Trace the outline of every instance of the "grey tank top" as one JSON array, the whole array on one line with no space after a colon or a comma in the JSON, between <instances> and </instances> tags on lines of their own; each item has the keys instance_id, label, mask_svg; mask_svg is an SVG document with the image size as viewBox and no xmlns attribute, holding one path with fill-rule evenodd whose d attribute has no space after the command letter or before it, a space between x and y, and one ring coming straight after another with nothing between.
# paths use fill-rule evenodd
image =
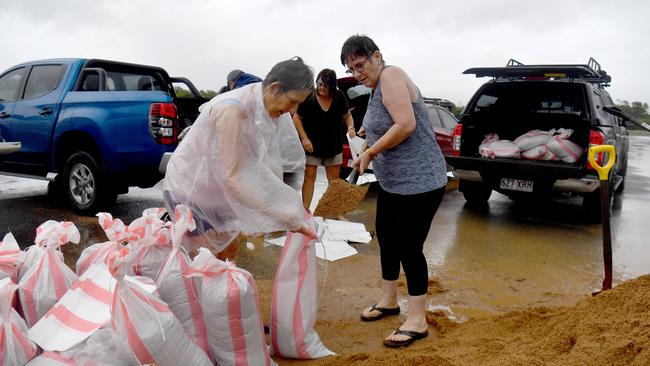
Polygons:
<instances>
[{"instance_id":1,"label":"grey tank top","mask_svg":"<svg viewBox=\"0 0 650 366\"><path fill-rule=\"evenodd\" d=\"M373 162L374 173L382 189L391 193L409 195L427 192L443 187L447 184L446 165L444 158L436 141L432 126L422 96L418 90L418 101L412 104L415 116L416 124L415 130L409 137L393 148L384 151L377 155ZM394 123L382 100L381 90L379 81L370 100L363 121L363 126L367 134L368 146L372 146Z\"/></svg>"}]
</instances>

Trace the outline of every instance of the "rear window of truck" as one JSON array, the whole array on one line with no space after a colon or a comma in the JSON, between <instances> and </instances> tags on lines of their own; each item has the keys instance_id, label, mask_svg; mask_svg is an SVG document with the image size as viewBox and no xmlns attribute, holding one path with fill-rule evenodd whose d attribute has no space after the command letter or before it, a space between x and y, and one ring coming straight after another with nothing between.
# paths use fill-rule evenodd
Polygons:
<instances>
[{"instance_id":1,"label":"rear window of truck","mask_svg":"<svg viewBox=\"0 0 650 366\"><path fill-rule=\"evenodd\" d=\"M486 85L477 97L471 111L475 113L481 112L506 113L534 113L567 114L585 116L584 87L580 84L541 82L513 82L511 83L496 83Z\"/></svg>"}]
</instances>

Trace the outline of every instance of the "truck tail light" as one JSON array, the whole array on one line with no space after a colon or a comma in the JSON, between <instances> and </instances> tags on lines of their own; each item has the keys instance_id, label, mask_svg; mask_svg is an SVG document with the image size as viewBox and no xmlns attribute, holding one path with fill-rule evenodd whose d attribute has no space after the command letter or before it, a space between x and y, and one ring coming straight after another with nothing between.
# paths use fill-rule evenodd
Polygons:
<instances>
[{"instance_id":1,"label":"truck tail light","mask_svg":"<svg viewBox=\"0 0 650 366\"><path fill-rule=\"evenodd\" d=\"M153 103L150 105L149 116L149 130L156 143L166 145L178 143L178 119L176 106L172 103Z\"/></svg>"},{"instance_id":2,"label":"truck tail light","mask_svg":"<svg viewBox=\"0 0 650 366\"><path fill-rule=\"evenodd\" d=\"M590 147L599 145L603 145L605 142L605 136L603 132L598 130L591 130L590 133L589 145ZM595 157L595 161L596 161L598 165L602 166L604 159L604 153L597 153ZM586 164L587 169L596 170L591 165L588 158Z\"/></svg>"},{"instance_id":3,"label":"truck tail light","mask_svg":"<svg viewBox=\"0 0 650 366\"><path fill-rule=\"evenodd\" d=\"M460 156L461 141L462 129L462 124L458 123L454 128L454 129L452 133L452 156Z\"/></svg>"}]
</instances>

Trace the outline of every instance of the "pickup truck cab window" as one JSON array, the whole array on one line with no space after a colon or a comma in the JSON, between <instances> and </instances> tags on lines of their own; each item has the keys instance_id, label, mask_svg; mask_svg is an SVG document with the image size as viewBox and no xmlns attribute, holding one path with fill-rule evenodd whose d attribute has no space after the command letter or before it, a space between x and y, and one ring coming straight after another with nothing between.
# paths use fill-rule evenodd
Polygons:
<instances>
[{"instance_id":1,"label":"pickup truck cab window","mask_svg":"<svg viewBox=\"0 0 650 366\"><path fill-rule=\"evenodd\" d=\"M15 101L17 98L18 90L22 82L25 71L24 67L12 70L6 73L0 77L0 101Z\"/></svg>"},{"instance_id":2,"label":"pickup truck cab window","mask_svg":"<svg viewBox=\"0 0 650 366\"><path fill-rule=\"evenodd\" d=\"M23 99L32 99L46 94L56 89L61 81L65 69L65 65L37 65L32 67L26 84Z\"/></svg>"}]
</instances>

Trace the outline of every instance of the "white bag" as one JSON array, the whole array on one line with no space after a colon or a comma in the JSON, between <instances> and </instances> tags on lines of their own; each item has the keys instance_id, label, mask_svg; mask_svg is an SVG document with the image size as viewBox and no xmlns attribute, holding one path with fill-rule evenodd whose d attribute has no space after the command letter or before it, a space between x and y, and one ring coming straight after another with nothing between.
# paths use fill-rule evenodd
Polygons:
<instances>
[{"instance_id":1,"label":"white bag","mask_svg":"<svg viewBox=\"0 0 650 366\"><path fill-rule=\"evenodd\" d=\"M201 248L190 269L190 273L198 275L201 280L201 303L207 326L208 340L217 365L276 365L270 358L265 339L263 325L260 314L258 293L253 277L246 271L236 267L233 263L220 261L207 248Z\"/></svg>"},{"instance_id":2,"label":"white bag","mask_svg":"<svg viewBox=\"0 0 650 366\"><path fill-rule=\"evenodd\" d=\"M557 160L557 158L550 150L547 145L541 145L532 148L528 150L521 153L521 157L526 159L535 160L541 160L546 161Z\"/></svg>"},{"instance_id":3,"label":"white bag","mask_svg":"<svg viewBox=\"0 0 650 366\"><path fill-rule=\"evenodd\" d=\"M552 135L548 131L536 130L532 130L520 136L513 141L519 147L521 151L526 151L538 146L546 144Z\"/></svg>"},{"instance_id":4,"label":"white bag","mask_svg":"<svg viewBox=\"0 0 650 366\"><path fill-rule=\"evenodd\" d=\"M120 243L132 240L137 240L136 236L129 233L127 228L120 219L113 219L110 213L98 213L97 216L100 225L105 232L109 240L108 242L100 243L95 244L84 249L77 260L76 267L76 272L80 277L92 264L101 262L106 263L110 252L115 250L119 250L123 245Z\"/></svg>"},{"instance_id":5,"label":"white bag","mask_svg":"<svg viewBox=\"0 0 650 366\"><path fill-rule=\"evenodd\" d=\"M35 356L37 351L36 345L27 338L27 327L24 320L20 316L13 308L14 297L17 286L9 277L0 280L0 366L10 366L23 365Z\"/></svg>"},{"instance_id":6,"label":"white bag","mask_svg":"<svg viewBox=\"0 0 650 366\"><path fill-rule=\"evenodd\" d=\"M150 208L143 211L143 216L133 221L128 227L128 232L138 237L131 240L128 245L136 254L132 269L134 274L140 276L144 276L155 279L162 265L166 260L172 248L171 243L171 236L169 225L159 218L167 211L163 208Z\"/></svg>"},{"instance_id":7,"label":"white bag","mask_svg":"<svg viewBox=\"0 0 650 366\"><path fill-rule=\"evenodd\" d=\"M483 141L479 146L479 153L484 157L494 158L497 157L503 157L516 158L520 157L520 149L514 142L507 140L499 140L498 134L488 134Z\"/></svg>"},{"instance_id":8,"label":"white bag","mask_svg":"<svg viewBox=\"0 0 650 366\"><path fill-rule=\"evenodd\" d=\"M11 233L7 233L0 243L0 279L10 277L12 281L17 282L18 272L18 266L23 262L23 253L15 239Z\"/></svg>"},{"instance_id":9,"label":"white bag","mask_svg":"<svg viewBox=\"0 0 650 366\"><path fill-rule=\"evenodd\" d=\"M109 258L109 266L117 281L115 292L111 306L111 324L113 328L122 339L126 339L131 350L141 364L154 363L159 366L196 365L201 366L208 366L213 365L207 355L188 337L180 323L164 302L148 293L138 286L125 279L126 267L131 265L133 260L132 256L125 247L120 251L119 256Z\"/></svg>"},{"instance_id":10,"label":"white bag","mask_svg":"<svg viewBox=\"0 0 650 366\"><path fill-rule=\"evenodd\" d=\"M212 358L207 339L207 332L199 298L199 289L198 278L186 276L191 260L183 248L182 243L185 234L195 228L195 223L187 206L177 205L174 214L175 221L171 229L172 241L173 248L157 276L156 283L159 288L160 298L167 303L170 309L178 319L187 333L206 354Z\"/></svg>"},{"instance_id":11,"label":"white bag","mask_svg":"<svg viewBox=\"0 0 650 366\"><path fill-rule=\"evenodd\" d=\"M22 278L29 269L33 267L38 263L39 263L42 257L46 252L45 246L47 245L48 234L50 234L53 229L53 225L54 221L49 220L39 226L36 230L36 237L34 241L34 245L29 246L25 251L23 255L23 261L19 265L17 269L17 283L19 283ZM57 250L56 254L63 262L63 253Z\"/></svg>"},{"instance_id":12,"label":"white bag","mask_svg":"<svg viewBox=\"0 0 650 366\"><path fill-rule=\"evenodd\" d=\"M57 249L69 242L78 243L81 238L77 229L71 222L57 222L49 220L37 228L37 242L43 242L46 246L45 252L36 265L28 269L19 282L19 297L22 309L27 325L31 327L60 299L77 279L77 275L65 264L61 256L57 255Z\"/></svg>"},{"instance_id":13,"label":"white bag","mask_svg":"<svg viewBox=\"0 0 650 366\"><path fill-rule=\"evenodd\" d=\"M584 152L584 148L573 142L563 137L563 135L557 135L552 137L546 145L553 154L559 159L566 163L574 163L579 160Z\"/></svg>"},{"instance_id":14,"label":"white bag","mask_svg":"<svg viewBox=\"0 0 650 366\"><path fill-rule=\"evenodd\" d=\"M316 320L317 304L315 239L311 239L299 233L289 232L281 256L276 273L272 297L272 307L270 333L272 354L289 358L312 359L333 355L335 354L324 346L314 328ZM314 220L309 216L307 220L310 227L316 233Z\"/></svg>"}]
</instances>

